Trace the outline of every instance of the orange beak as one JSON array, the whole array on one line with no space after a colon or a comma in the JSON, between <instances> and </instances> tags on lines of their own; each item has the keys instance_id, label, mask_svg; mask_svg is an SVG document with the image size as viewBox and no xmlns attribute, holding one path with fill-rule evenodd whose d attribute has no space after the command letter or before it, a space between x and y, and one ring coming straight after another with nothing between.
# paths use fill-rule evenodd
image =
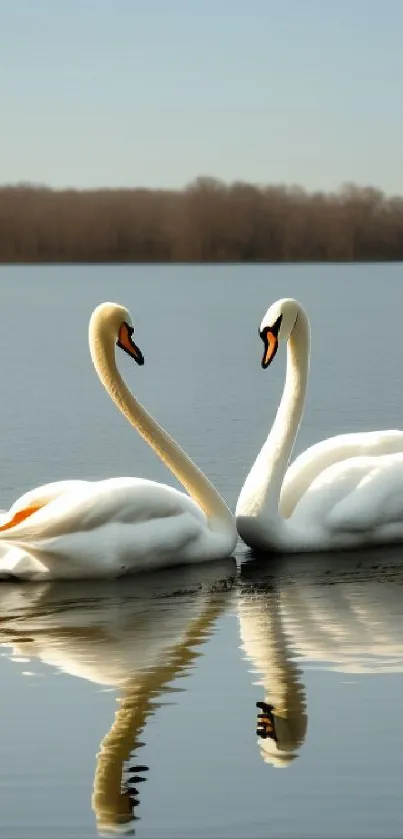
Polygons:
<instances>
[{"instance_id":1,"label":"orange beak","mask_svg":"<svg viewBox=\"0 0 403 839\"><path fill-rule=\"evenodd\" d=\"M264 352L261 364L264 370L272 363L278 348L278 336L282 321L282 315L280 315L272 327L264 327L259 333L264 345Z\"/></svg>"},{"instance_id":2,"label":"orange beak","mask_svg":"<svg viewBox=\"0 0 403 839\"><path fill-rule=\"evenodd\" d=\"M278 347L278 339L276 334L270 329L267 326L261 333L260 331L260 336L263 341L264 345L264 351L261 364L264 370L270 365L276 354Z\"/></svg>"},{"instance_id":3,"label":"orange beak","mask_svg":"<svg viewBox=\"0 0 403 839\"><path fill-rule=\"evenodd\" d=\"M125 322L123 322L120 327L118 335L117 346L122 349L140 365L144 365L144 357L141 351L132 339L134 329Z\"/></svg>"}]
</instances>

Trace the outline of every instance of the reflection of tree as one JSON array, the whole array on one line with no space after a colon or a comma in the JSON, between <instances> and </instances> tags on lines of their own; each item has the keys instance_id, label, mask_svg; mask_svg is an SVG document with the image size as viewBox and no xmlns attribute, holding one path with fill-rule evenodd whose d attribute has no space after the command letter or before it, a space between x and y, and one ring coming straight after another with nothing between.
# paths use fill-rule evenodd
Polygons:
<instances>
[{"instance_id":1,"label":"reflection of tree","mask_svg":"<svg viewBox=\"0 0 403 839\"><path fill-rule=\"evenodd\" d=\"M285 766L295 758L304 741L307 727L307 718L304 686L301 681L301 671L293 659L282 624L278 594L271 588L248 587L242 584L238 593L238 613L242 646L255 671L262 675L260 683L264 689L264 700L258 702L257 729L261 754L264 760L278 767Z\"/></svg>"}]
</instances>

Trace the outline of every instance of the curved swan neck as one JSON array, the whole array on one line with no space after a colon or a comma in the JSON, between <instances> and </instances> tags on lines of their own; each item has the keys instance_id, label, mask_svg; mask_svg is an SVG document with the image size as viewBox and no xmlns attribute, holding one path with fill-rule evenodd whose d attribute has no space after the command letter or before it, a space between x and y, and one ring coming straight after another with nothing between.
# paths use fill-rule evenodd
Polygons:
<instances>
[{"instance_id":1,"label":"curved swan neck","mask_svg":"<svg viewBox=\"0 0 403 839\"><path fill-rule=\"evenodd\" d=\"M198 503L209 519L217 519L234 529L234 519L229 509L217 491L204 474L166 432L134 397L123 380L117 368L115 357L115 338L112 333L109 313L99 312L91 319L89 333L90 350L93 363L101 382L120 411L182 484L194 501Z\"/></svg>"},{"instance_id":2,"label":"curved swan neck","mask_svg":"<svg viewBox=\"0 0 403 839\"><path fill-rule=\"evenodd\" d=\"M299 307L297 317L287 344L287 367L285 384L275 419L269 434L247 478L238 501L237 512L241 515L258 516L263 512L266 524L273 526L280 521L278 508L281 489L303 413L305 401L309 368L310 338L309 321L303 309Z\"/></svg>"},{"instance_id":3,"label":"curved swan neck","mask_svg":"<svg viewBox=\"0 0 403 839\"><path fill-rule=\"evenodd\" d=\"M281 401L271 430L265 445L268 450L266 455L270 465L271 476L270 481L270 497L277 510L281 488L291 456L303 413L305 402L309 369L310 341L309 321L303 309L299 308L295 324L287 344L287 363L286 378Z\"/></svg>"}]
</instances>

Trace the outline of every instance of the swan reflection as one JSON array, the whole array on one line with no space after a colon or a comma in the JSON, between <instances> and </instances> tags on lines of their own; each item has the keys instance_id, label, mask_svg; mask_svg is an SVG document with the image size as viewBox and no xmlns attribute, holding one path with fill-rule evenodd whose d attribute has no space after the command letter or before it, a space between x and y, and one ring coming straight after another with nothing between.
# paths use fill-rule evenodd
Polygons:
<instances>
[{"instance_id":1,"label":"swan reflection","mask_svg":"<svg viewBox=\"0 0 403 839\"><path fill-rule=\"evenodd\" d=\"M260 674L263 691L258 707L257 730L259 746L263 759L275 766L285 766L296 757L304 742L307 729L307 714L301 665L348 673L403 673L403 551L397 548L346 553L336 559L320 556L278 558L272 566L259 561L243 565L238 595L238 613L242 648L254 671Z\"/></svg>"},{"instance_id":2,"label":"swan reflection","mask_svg":"<svg viewBox=\"0 0 403 839\"><path fill-rule=\"evenodd\" d=\"M278 593L271 584L259 586L257 579L255 585L241 584L238 594L237 606L240 630L241 645L246 656L252 664L254 672L260 674L261 678L258 682L263 688L262 698L258 704L257 731L259 746L263 760L277 767L287 766L297 755L299 749L304 741L307 727L307 719L304 687L302 683L300 669L293 659L293 655L283 625Z\"/></svg>"},{"instance_id":3,"label":"swan reflection","mask_svg":"<svg viewBox=\"0 0 403 839\"><path fill-rule=\"evenodd\" d=\"M285 561L283 570L279 569L281 611L289 642L296 652L303 657L309 665L347 673L374 673L403 672L403 548L373 549L364 553L345 553L340 560L327 568L319 558L298 566L296 561Z\"/></svg>"},{"instance_id":4,"label":"swan reflection","mask_svg":"<svg viewBox=\"0 0 403 839\"><path fill-rule=\"evenodd\" d=\"M169 684L174 678L187 675L200 647L208 638L218 617L226 607L236 572L235 560L225 560L201 566L171 569L130 579L85 584L61 583L30 585L5 583L0 586L0 607L2 616L0 643L12 648L12 655L38 659L66 673L118 691L118 705L112 725L102 741L97 755L92 796L92 806L99 832L133 833L134 813L140 798L139 784L146 779L148 766L133 755L141 745L139 738L148 717L157 711L159 694L170 691Z\"/></svg>"}]
</instances>

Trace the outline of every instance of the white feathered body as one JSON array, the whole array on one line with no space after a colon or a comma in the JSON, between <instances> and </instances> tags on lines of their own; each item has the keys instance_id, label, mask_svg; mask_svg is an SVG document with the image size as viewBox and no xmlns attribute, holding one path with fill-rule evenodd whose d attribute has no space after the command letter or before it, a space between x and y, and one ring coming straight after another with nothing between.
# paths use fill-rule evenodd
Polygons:
<instances>
[{"instance_id":1,"label":"white feathered body","mask_svg":"<svg viewBox=\"0 0 403 839\"><path fill-rule=\"evenodd\" d=\"M11 574L28 579L58 579L98 577L115 577L136 571L220 557L220 552L216 534L211 531L205 514L191 498L169 486L138 478L110 478L99 482L69 481L49 484L27 493L19 499L3 517L2 525L22 509L43 505L27 518L0 534L0 574L4 576Z\"/></svg>"},{"instance_id":2,"label":"white feathered body","mask_svg":"<svg viewBox=\"0 0 403 839\"><path fill-rule=\"evenodd\" d=\"M301 552L331 550L397 542L403 542L403 431L397 430L346 434L327 439L307 449L287 468L304 409L309 367L310 332L308 319L301 306L295 300L285 299L277 302L269 309L262 323L262 333L267 343L266 356L276 347L276 339L287 341L287 373L282 398L271 430L247 477L238 499L236 514L238 533L252 549L288 552Z\"/></svg>"}]
</instances>

